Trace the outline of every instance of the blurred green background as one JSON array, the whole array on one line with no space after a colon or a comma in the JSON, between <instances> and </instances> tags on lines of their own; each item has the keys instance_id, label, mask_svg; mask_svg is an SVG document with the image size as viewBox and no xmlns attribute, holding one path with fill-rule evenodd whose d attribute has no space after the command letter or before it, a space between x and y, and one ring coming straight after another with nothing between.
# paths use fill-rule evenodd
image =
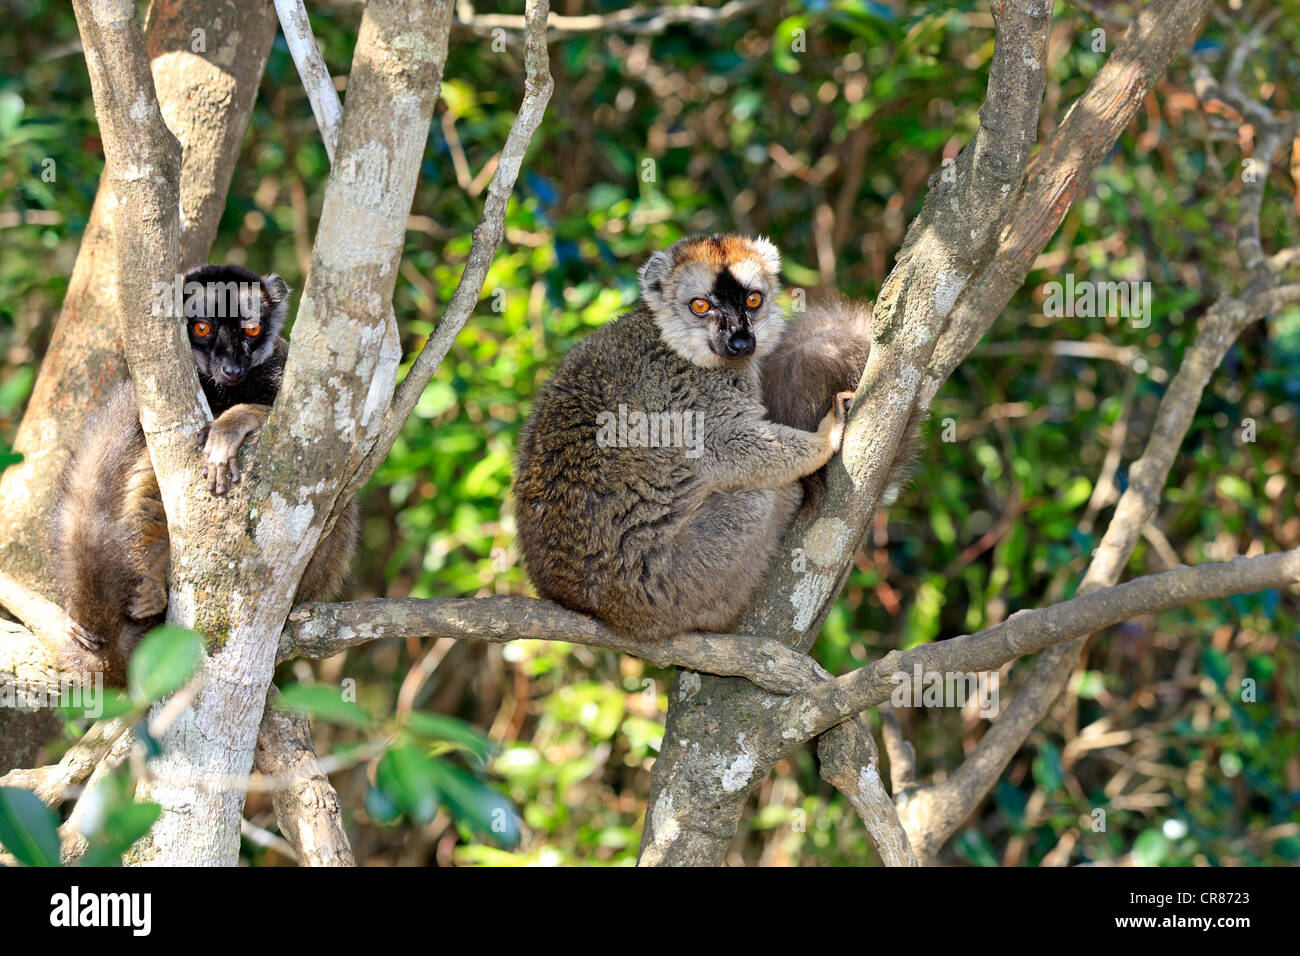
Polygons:
<instances>
[{"instance_id":1,"label":"blurred green background","mask_svg":"<svg viewBox=\"0 0 1300 956\"><path fill-rule=\"evenodd\" d=\"M674 27L655 37L594 33L551 43L556 90L509 209L506 236L476 311L363 500L364 536L348 597L527 594L507 502L514 439L540 383L571 345L636 301L635 270L649 253L692 231L766 233L783 249L789 286L873 298L924 195L926 179L974 133L993 43L986 5L959 3L772 2L730 23ZM1114 502L1093 492L1112 444L1124 451L1116 483L1144 445L1159 397L1214 295L1242 287L1232 243L1245 142L1195 104L1184 57L1144 106L988 337L939 394L914 483L880 515L816 650L823 664L840 673L896 648L952 637L1073 594ZM1097 638L1069 690L944 856L970 865L1111 862L1226 865L1294 862L1300 855L1300 725L1296 597L1272 591L1137 619ZM428 824L383 825L365 796L376 769L366 765L335 775L359 863L631 863L672 675L629 658L560 644L378 643L328 662L286 665L285 680L356 681L361 708L386 717L403 694L419 709L462 717L497 745L490 775L523 813L523 839L512 851L485 842L443 810ZM4 3L0 88L0 455L11 442L62 299L103 161L71 9L61 0ZM1130 561L1130 574L1300 546L1300 308L1249 328L1209 386L1150 534ZM395 305L409 356L432 330L461 272L490 169L522 94L518 48L495 53L487 39L456 35L410 221ZM211 259L279 273L301 290L328 164L284 40L277 37ZM731 853L734 862L815 865L875 861L854 811L818 778L813 751L802 750L760 787ZM1041 140L1088 83L1115 43L1132 4L1057 5ZM1043 285L1068 273L1080 281L1149 280L1154 311L1147 329L1123 319L1044 318ZM1291 0L1248 60L1243 81L1282 111L1298 107L1300 4ZM925 775L951 773L984 729L974 711L931 709L900 713ZM310 3L313 26L333 73L346 73L362 8L357 3ZM1299 242L1296 182L1279 163L1267 190L1262 229L1268 251ZM320 723L317 750L335 753L363 739L364 731ZM1223 62L1228 26L1209 24L1195 51L1215 69ZM625 4L555 2L561 14L615 9ZM273 827L269 799L254 795L247 816ZM245 844L249 862L284 864L276 850ZM1091 342L1095 357L1072 357L1053 344ZM1229 22L1250 23L1257 7L1232 3ZM1004 700L1027 666L1003 672ZM1257 701L1242 702L1242 679L1255 681ZM1255 442L1242 442L1243 418L1256 422ZM56 160L56 182L40 178L45 159ZM1093 831L1093 809L1106 809L1105 831ZM512 5L483 3L480 11L520 12Z\"/></svg>"}]
</instances>

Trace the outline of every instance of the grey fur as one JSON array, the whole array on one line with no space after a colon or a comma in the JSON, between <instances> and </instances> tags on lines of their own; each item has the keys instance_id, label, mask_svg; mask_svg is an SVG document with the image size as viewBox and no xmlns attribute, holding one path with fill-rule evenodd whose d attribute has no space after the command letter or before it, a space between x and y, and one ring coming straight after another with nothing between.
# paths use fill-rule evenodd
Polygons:
<instances>
[{"instance_id":1,"label":"grey fur","mask_svg":"<svg viewBox=\"0 0 1300 956\"><path fill-rule=\"evenodd\" d=\"M654 640L689 631L728 631L735 627L804 497L799 480L818 471L840 447L846 406L840 388L812 397L821 408L819 420L802 429L781 424L768 417L759 379L781 347L784 322L769 303L776 297L779 256L769 242L717 236L683 241L652 257L641 271L643 297L637 309L587 337L561 363L540 393L518 443L515 484L519 541L531 579L542 596L594 616L621 631ZM698 413L703 429L702 453L693 458L681 447L649 447L633 440L610 442L604 428L620 407L655 413ZM763 309L738 318L722 303L705 318L686 311L690 298L725 272L741 279L741 291L762 290ZM753 353L735 360L718 353L718 326L744 319L757 335Z\"/></svg>"}]
</instances>

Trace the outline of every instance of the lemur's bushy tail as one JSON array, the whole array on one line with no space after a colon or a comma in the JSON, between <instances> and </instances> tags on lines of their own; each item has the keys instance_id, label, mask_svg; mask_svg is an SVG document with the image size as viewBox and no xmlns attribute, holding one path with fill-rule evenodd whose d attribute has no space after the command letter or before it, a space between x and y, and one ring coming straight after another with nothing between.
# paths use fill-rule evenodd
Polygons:
<instances>
[{"instance_id":1,"label":"lemur's bushy tail","mask_svg":"<svg viewBox=\"0 0 1300 956\"><path fill-rule=\"evenodd\" d=\"M125 622L141 618L133 628L145 629L154 615L141 608L146 552L159 550L144 539L143 530L124 520L124 500L130 493L158 496L137 415L135 392L128 382L113 389L105 406L90 416L61 476L58 506L53 516L51 535L53 575L60 599L71 620L71 636L84 647L99 646L107 677L119 684L124 661L120 644ZM162 588L165 595L166 532L160 545L163 564Z\"/></svg>"},{"instance_id":2,"label":"lemur's bushy tail","mask_svg":"<svg viewBox=\"0 0 1300 956\"><path fill-rule=\"evenodd\" d=\"M765 359L761 370L763 400L773 421L808 431L815 431L837 392L857 389L871 349L871 305L839 298L810 303L806 311L786 329L780 346ZM888 480L886 503L890 502L908 476L908 466L919 442L921 417L913 414ZM825 487L824 470L803 479L806 506L816 506Z\"/></svg>"},{"instance_id":3,"label":"lemur's bushy tail","mask_svg":"<svg viewBox=\"0 0 1300 956\"><path fill-rule=\"evenodd\" d=\"M871 306L842 299L812 303L801 316L787 327L778 348L765 358L761 371L764 402L773 421L807 431L815 431L829 408L836 393L857 388L871 348Z\"/></svg>"}]
</instances>

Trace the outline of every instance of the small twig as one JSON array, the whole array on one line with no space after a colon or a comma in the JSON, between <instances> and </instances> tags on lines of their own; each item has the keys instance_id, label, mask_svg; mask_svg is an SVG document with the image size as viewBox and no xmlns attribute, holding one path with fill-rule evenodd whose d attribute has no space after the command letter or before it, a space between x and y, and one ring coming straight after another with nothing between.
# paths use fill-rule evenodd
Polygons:
<instances>
[{"instance_id":1,"label":"small twig","mask_svg":"<svg viewBox=\"0 0 1300 956\"><path fill-rule=\"evenodd\" d=\"M916 783L916 754L911 744L906 740L896 714L888 703L883 703L878 709L882 724L882 737L890 763L891 786L895 794L901 793Z\"/></svg>"},{"instance_id":2,"label":"small twig","mask_svg":"<svg viewBox=\"0 0 1300 956\"><path fill-rule=\"evenodd\" d=\"M279 853L289 859L297 861L297 856L292 845L282 837L252 823L244 817L241 821L241 836L256 845Z\"/></svg>"},{"instance_id":3,"label":"small twig","mask_svg":"<svg viewBox=\"0 0 1300 956\"><path fill-rule=\"evenodd\" d=\"M342 105L330 73L317 46L302 0L273 0L289 50L296 66L316 119L329 160L333 163L335 149L342 123Z\"/></svg>"}]
</instances>

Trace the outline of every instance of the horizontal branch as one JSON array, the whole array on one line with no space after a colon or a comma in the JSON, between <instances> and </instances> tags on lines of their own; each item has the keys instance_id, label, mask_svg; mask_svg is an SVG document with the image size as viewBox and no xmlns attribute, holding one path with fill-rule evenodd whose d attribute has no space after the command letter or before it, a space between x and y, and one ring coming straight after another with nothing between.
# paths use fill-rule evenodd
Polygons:
<instances>
[{"instance_id":1,"label":"horizontal branch","mask_svg":"<svg viewBox=\"0 0 1300 956\"><path fill-rule=\"evenodd\" d=\"M790 694L830 677L812 659L773 640L734 635L691 633L649 643L613 631L591 618L568 610L553 602L523 597L495 596L482 598L442 599L395 598L355 602L298 605L290 615L279 646L279 661L300 657L324 658L380 638L451 638L503 643L524 639L562 641L631 654L663 668L674 666L716 675L743 677L773 693Z\"/></svg>"}]
</instances>

